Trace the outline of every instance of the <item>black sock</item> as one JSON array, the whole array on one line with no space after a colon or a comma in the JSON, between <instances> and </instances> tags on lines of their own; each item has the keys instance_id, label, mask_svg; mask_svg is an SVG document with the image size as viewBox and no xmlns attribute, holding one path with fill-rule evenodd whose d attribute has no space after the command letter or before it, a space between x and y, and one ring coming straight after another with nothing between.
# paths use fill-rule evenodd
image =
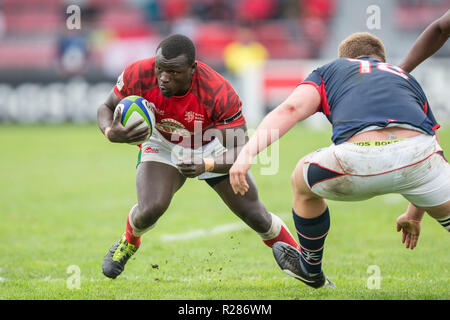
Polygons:
<instances>
[{"instance_id":1,"label":"black sock","mask_svg":"<svg viewBox=\"0 0 450 320\"><path fill-rule=\"evenodd\" d=\"M327 207L323 214L315 218L309 219L300 217L292 210L295 225L301 248L301 262L304 269L307 273L316 274L321 272L321 268L324 244L330 225L330 219L328 207Z\"/></svg>"},{"instance_id":2,"label":"black sock","mask_svg":"<svg viewBox=\"0 0 450 320\"><path fill-rule=\"evenodd\" d=\"M450 231L450 215L447 215L449 216L439 219L436 220L448 231Z\"/></svg>"}]
</instances>

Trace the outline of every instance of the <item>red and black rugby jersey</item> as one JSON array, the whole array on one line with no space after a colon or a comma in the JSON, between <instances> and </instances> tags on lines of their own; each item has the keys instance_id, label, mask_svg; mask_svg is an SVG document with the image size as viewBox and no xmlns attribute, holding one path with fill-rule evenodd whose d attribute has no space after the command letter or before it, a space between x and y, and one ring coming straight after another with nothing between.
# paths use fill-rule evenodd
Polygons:
<instances>
[{"instance_id":1,"label":"red and black rugby jersey","mask_svg":"<svg viewBox=\"0 0 450 320\"><path fill-rule=\"evenodd\" d=\"M212 128L222 129L245 125L245 119L242 113L242 102L232 87L226 79L204 63L197 61L197 67L193 75L191 87L185 95L181 96L164 97L160 92L155 71L155 57L147 59L140 60L127 67L119 77L113 90L120 99L132 95L138 95L153 103L156 107L154 111L158 131L169 141L176 144L180 143L184 140L183 146L189 138L194 147L194 126L202 135L202 145L207 143L212 139L204 136L205 131Z\"/></svg>"}]
</instances>

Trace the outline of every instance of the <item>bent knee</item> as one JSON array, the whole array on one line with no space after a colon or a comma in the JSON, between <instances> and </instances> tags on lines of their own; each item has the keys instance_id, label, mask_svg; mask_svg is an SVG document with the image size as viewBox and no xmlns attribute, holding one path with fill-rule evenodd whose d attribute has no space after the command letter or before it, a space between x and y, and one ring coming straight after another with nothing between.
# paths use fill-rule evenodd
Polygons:
<instances>
[{"instance_id":1,"label":"bent knee","mask_svg":"<svg viewBox=\"0 0 450 320\"><path fill-rule=\"evenodd\" d=\"M159 202L155 201L156 202L143 203L139 203L137 214L134 217L134 223L138 229L144 229L156 223L158 219L162 216L167 209L170 203L163 202Z\"/></svg>"},{"instance_id":2,"label":"bent knee","mask_svg":"<svg viewBox=\"0 0 450 320\"><path fill-rule=\"evenodd\" d=\"M291 175L291 185L293 189L294 190L298 189L298 185L301 181L303 178L303 159L298 162Z\"/></svg>"},{"instance_id":3,"label":"bent knee","mask_svg":"<svg viewBox=\"0 0 450 320\"><path fill-rule=\"evenodd\" d=\"M244 205L235 206L231 208L234 214L241 218L247 225L257 232L263 232L267 231L271 224L271 215L260 201L253 201Z\"/></svg>"},{"instance_id":4,"label":"bent knee","mask_svg":"<svg viewBox=\"0 0 450 320\"><path fill-rule=\"evenodd\" d=\"M294 194L304 195L311 194L311 191L309 187L305 181L303 171L303 166L304 164L302 159L297 165L291 175L291 184Z\"/></svg>"}]
</instances>

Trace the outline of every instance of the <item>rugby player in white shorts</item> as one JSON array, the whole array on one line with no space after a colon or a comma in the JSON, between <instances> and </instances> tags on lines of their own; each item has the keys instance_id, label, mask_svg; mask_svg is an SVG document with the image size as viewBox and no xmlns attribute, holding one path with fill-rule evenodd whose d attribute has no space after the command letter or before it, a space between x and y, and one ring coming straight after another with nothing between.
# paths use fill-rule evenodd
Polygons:
<instances>
[{"instance_id":1,"label":"rugby player in white shorts","mask_svg":"<svg viewBox=\"0 0 450 320\"><path fill-rule=\"evenodd\" d=\"M325 199L348 201L358 201L389 193L400 193L410 202L406 213L399 217L397 224L398 231L402 230L402 239L408 248L414 248L417 243L417 226L425 212L440 222L445 229L449 231L450 219L450 166L445 158L435 130L439 128L423 90L413 77L397 66L386 63L384 46L380 39L368 33L355 33L341 43L338 50L339 58L313 71L283 103L265 117L255 133L242 150L230 171L230 182L235 193L245 194L249 188L245 176L257 154L283 135L297 123L319 111L325 114L333 128L332 145L307 155L299 161L292 175L293 201L293 216L299 239L301 251L281 243L272 246L278 261L290 261L290 267L284 271L313 287L317 275L323 275L322 262L324 244L330 223L328 206ZM280 133L275 137L270 133L277 129Z\"/></svg>"},{"instance_id":2,"label":"rugby player in white shorts","mask_svg":"<svg viewBox=\"0 0 450 320\"><path fill-rule=\"evenodd\" d=\"M116 143L129 143L143 140L148 135L149 127L135 129L141 123L125 128L120 122L120 115L113 119L113 113L117 104L126 96L138 95L153 103L156 122L152 137L140 145L136 176L137 204L132 207L126 219L125 230L117 241L108 251L103 260L102 269L104 275L110 278L116 278L123 272L127 262L136 252L140 246L142 236L154 227L159 219L168 209L174 195L183 185L187 178L197 178L206 182L229 208L235 214L260 236L265 245L271 248L274 242L289 242L292 246L299 247L295 240L281 219L267 210L259 198L255 182L249 173L250 191L245 196L235 195L228 180L228 171L237 155L237 151L245 142L247 138L246 122L243 114L241 101L228 81L207 65L196 59L194 42L184 35L173 35L162 40L157 49L156 56L134 62L124 70L106 101L98 109L98 125L109 141ZM198 206L202 206L202 199L192 199L198 202Z\"/></svg>"}]
</instances>

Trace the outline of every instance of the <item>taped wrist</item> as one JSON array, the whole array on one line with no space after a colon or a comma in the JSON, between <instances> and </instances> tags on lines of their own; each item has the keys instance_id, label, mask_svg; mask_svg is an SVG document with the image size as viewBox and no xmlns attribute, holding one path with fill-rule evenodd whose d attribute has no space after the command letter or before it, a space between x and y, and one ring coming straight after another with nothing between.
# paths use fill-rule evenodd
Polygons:
<instances>
[{"instance_id":1,"label":"taped wrist","mask_svg":"<svg viewBox=\"0 0 450 320\"><path fill-rule=\"evenodd\" d=\"M205 166L205 172L209 172L213 171L215 166L215 162L213 158L203 158L203 159Z\"/></svg>"},{"instance_id":2,"label":"taped wrist","mask_svg":"<svg viewBox=\"0 0 450 320\"><path fill-rule=\"evenodd\" d=\"M442 227L445 227L443 228L450 232L450 215L447 215L449 216L440 219L436 219Z\"/></svg>"}]
</instances>

